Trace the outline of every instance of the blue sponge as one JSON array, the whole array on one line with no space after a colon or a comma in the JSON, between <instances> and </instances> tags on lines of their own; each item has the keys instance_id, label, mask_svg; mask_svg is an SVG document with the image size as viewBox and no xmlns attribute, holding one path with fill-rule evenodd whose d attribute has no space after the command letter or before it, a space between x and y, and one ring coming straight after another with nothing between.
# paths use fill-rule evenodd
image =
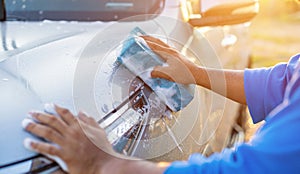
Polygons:
<instances>
[{"instance_id":1,"label":"blue sponge","mask_svg":"<svg viewBox=\"0 0 300 174\"><path fill-rule=\"evenodd\" d=\"M163 60L156 54L152 51L144 40L139 36L147 34L140 29L136 27L130 34L129 38L124 42L121 52L117 60L121 64L122 64L133 73L141 78L159 97L171 110L175 112L181 110L190 103L193 98L194 93L195 85L184 85L169 81L164 79L156 78L151 78L150 74L153 68L156 66L165 64Z\"/></svg>"}]
</instances>

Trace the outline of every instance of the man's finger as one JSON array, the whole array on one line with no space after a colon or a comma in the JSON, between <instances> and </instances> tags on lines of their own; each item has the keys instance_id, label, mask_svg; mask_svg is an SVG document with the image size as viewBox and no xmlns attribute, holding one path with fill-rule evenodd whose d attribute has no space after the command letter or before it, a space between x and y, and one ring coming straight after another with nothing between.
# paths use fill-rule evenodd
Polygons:
<instances>
[{"instance_id":1,"label":"man's finger","mask_svg":"<svg viewBox=\"0 0 300 174\"><path fill-rule=\"evenodd\" d=\"M157 54L165 61L169 60L167 59L169 58L162 55L164 54L161 54L167 50L167 48L163 47L162 47L159 45L153 42L147 42L147 43L151 50L155 52Z\"/></svg>"},{"instance_id":2,"label":"man's finger","mask_svg":"<svg viewBox=\"0 0 300 174\"><path fill-rule=\"evenodd\" d=\"M168 48L171 47L164 42L157 38L147 35L148 36L140 36L147 42L153 42L158 44L164 47Z\"/></svg>"},{"instance_id":3,"label":"man's finger","mask_svg":"<svg viewBox=\"0 0 300 174\"><path fill-rule=\"evenodd\" d=\"M39 124L35 123L29 119L24 119L22 123L23 127L29 132L38 136L38 137L42 137L48 140L57 144L62 144L63 142L63 138L58 132L54 130L49 127Z\"/></svg>"},{"instance_id":4,"label":"man's finger","mask_svg":"<svg viewBox=\"0 0 300 174\"><path fill-rule=\"evenodd\" d=\"M31 112L32 117L38 121L39 122L43 124L47 125L56 130L61 134L63 134L67 128L67 124L60 118L56 116L39 112Z\"/></svg>"},{"instance_id":5,"label":"man's finger","mask_svg":"<svg viewBox=\"0 0 300 174\"><path fill-rule=\"evenodd\" d=\"M80 111L78 114L78 118L85 123L94 127L99 127L98 123L91 117L88 117L85 113Z\"/></svg>"},{"instance_id":6,"label":"man's finger","mask_svg":"<svg viewBox=\"0 0 300 174\"><path fill-rule=\"evenodd\" d=\"M24 145L27 149L43 154L49 158L57 162L64 171L68 172L68 168L66 164L61 158L61 152L58 146L56 145L50 144L42 142L39 142L35 140L29 139L31 138L26 138L24 141Z\"/></svg>"},{"instance_id":7,"label":"man's finger","mask_svg":"<svg viewBox=\"0 0 300 174\"><path fill-rule=\"evenodd\" d=\"M56 105L55 106L55 110L57 113L68 125L73 125L71 124L77 123L76 119L73 115L68 109L60 107Z\"/></svg>"},{"instance_id":8,"label":"man's finger","mask_svg":"<svg viewBox=\"0 0 300 174\"><path fill-rule=\"evenodd\" d=\"M150 48L152 50L156 53L160 55L163 60L165 61L169 60L167 59L173 56L171 55L175 56L179 53L177 51L166 44L159 44L163 41L161 41L158 39L156 39L160 41L158 44L156 41L150 40L145 40L147 44ZM169 55L170 56L165 56L165 55Z\"/></svg>"},{"instance_id":9,"label":"man's finger","mask_svg":"<svg viewBox=\"0 0 300 174\"><path fill-rule=\"evenodd\" d=\"M31 138L26 138L24 141L24 145L27 149L46 155L59 156L59 157L61 156L61 152L59 148L55 145L44 142L40 142L35 140L29 139Z\"/></svg>"},{"instance_id":10,"label":"man's finger","mask_svg":"<svg viewBox=\"0 0 300 174\"><path fill-rule=\"evenodd\" d=\"M154 78L161 78L166 79L172 81L173 81L171 77L168 75L167 71L167 67L157 66L152 70L151 75L151 77Z\"/></svg>"},{"instance_id":11,"label":"man's finger","mask_svg":"<svg viewBox=\"0 0 300 174\"><path fill-rule=\"evenodd\" d=\"M178 52L172 48L168 47L165 47L158 44L154 42L147 42L148 45L151 49L152 50L156 53L162 56L162 57L165 61L173 55L174 56L178 54ZM166 55L170 55L168 57L164 56Z\"/></svg>"}]
</instances>

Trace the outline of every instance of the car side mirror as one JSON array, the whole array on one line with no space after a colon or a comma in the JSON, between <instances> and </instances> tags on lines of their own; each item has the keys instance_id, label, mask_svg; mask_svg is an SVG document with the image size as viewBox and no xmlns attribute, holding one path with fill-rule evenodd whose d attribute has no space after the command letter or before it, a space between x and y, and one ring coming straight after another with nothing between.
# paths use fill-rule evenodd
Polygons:
<instances>
[{"instance_id":1,"label":"car side mirror","mask_svg":"<svg viewBox=\"0 0 300 174\"><path fill-rule=\"evenodd\" d=\"M254 18L258 14L259 8L258 0L245 0L225 2L217 4L217 3L209 8L203 10L201 7L201 0L185 0L181 2L181 8L184 20L189 23L194 27L213 26L218 26L231 25L243 23L247 22Z\"/></svg>"},{"instance_id":2,"label":"car side mirror","mask_svg":"<svg viewBox=\"0 0 300 174\"><path fill-rule=\"evenodd\" d=\"M6 17L5 6L4 0L1 0L0 3L0 21L5 21Z\"/></svg>"}]
</instances>

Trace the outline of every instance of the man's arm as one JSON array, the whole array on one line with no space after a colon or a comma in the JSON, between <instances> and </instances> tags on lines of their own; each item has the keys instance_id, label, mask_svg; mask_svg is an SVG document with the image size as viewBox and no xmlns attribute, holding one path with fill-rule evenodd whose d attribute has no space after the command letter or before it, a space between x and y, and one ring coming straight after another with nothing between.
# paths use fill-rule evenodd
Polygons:
<instances>
[{"instance_id":1,"label":"man's arm","mask_svg":"<svg viewBox=\"0 0 300 174\"><path fill-rule=\"evenodd\" d=\"M226 97L242 104L246 104L246 98L244 88L244 71L242 70L223 70L208 68L202 67L198 66L200 67L196 67L196 69L194 73L195 74L196 84L202 86ZM225 78L225 86L223 80L220 80L220 78ZM226 89L223 88L226 87Z\"/></svg>"},{"instance_id":2,"label":"man's arm","mask_svg":"<svg viewBox=\"0 0 300 174\"><path fill-rule=\"evenodd\" d=\"M180 83L185 84L196 84L202 86L222 95L228 98L243 104L246 104L246 99L244 89L244 71L240 70L222 70L198 66L187 59L181 54L176 50L172 48L160 40L149 36L143 36L149 47L163 59L168 64L165 66L161 66L155 67L151 74L155 78L163 78Z\"/></svg>"},{"instance_id":3,"label":"man's arm","mask_svg":"<svg viewBox=\"0 0 300 174\"><path fill-rule=\"evenodd\" d=\"M114 158L105 166L100 170L101 172L99 173L108 174L112 174L110 173L117 174L128 174L126 173L135 174L163 174L166 169L166 168L171 164L162 162L160 163L154 163L149 161L141 160L130 160L126 159Z\"/></svg>"}]
</instances>

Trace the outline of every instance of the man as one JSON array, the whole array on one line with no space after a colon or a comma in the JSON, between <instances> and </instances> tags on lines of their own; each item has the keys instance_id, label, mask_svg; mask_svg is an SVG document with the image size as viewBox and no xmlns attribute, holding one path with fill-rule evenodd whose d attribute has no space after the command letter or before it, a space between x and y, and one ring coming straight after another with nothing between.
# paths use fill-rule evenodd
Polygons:
<instances>
[{"instance_id":1,"label":"man","mask_svg":"<svg viewBox=\"0 0 300 174\"><path fill-rule=\"evenodd\" d=\"M216 88L212 90L240 103L247 103L254 123L265 120L266 122L250 142L239 145L236 149L225 149L221 154L214 154L209 157L205 157L199 154L192 154L187 162L156 163L140 160L131 160L114 152L106 138L104 132L93 119L80 112L76 118L66 109L55 106L55 110L60 117L38 112L31 113L33 119L40 123L26 122L24 126L26 130L56 144L26 140L25 145L29 148L45 155L56 156L64 161L70 173L106 173L110 174L127 173L163 173L167 174L180 173L219 174L261 174L270 173L274 174L285 173L291 174L300 172L300 137L296 134L300 132L300 70L299 55L294 56L287 64L279 64L271 68L240 71L234 70L217 70L197 66L187 60L181 54L158 39L147 36L143 36L149 47L163 58L169 66L155 67L151 75L155 78L164 78L185 84L194 83L211 89L210 79L216 79L224 74L226 82L226 91Z\"/></svg>"}]
</instances>

